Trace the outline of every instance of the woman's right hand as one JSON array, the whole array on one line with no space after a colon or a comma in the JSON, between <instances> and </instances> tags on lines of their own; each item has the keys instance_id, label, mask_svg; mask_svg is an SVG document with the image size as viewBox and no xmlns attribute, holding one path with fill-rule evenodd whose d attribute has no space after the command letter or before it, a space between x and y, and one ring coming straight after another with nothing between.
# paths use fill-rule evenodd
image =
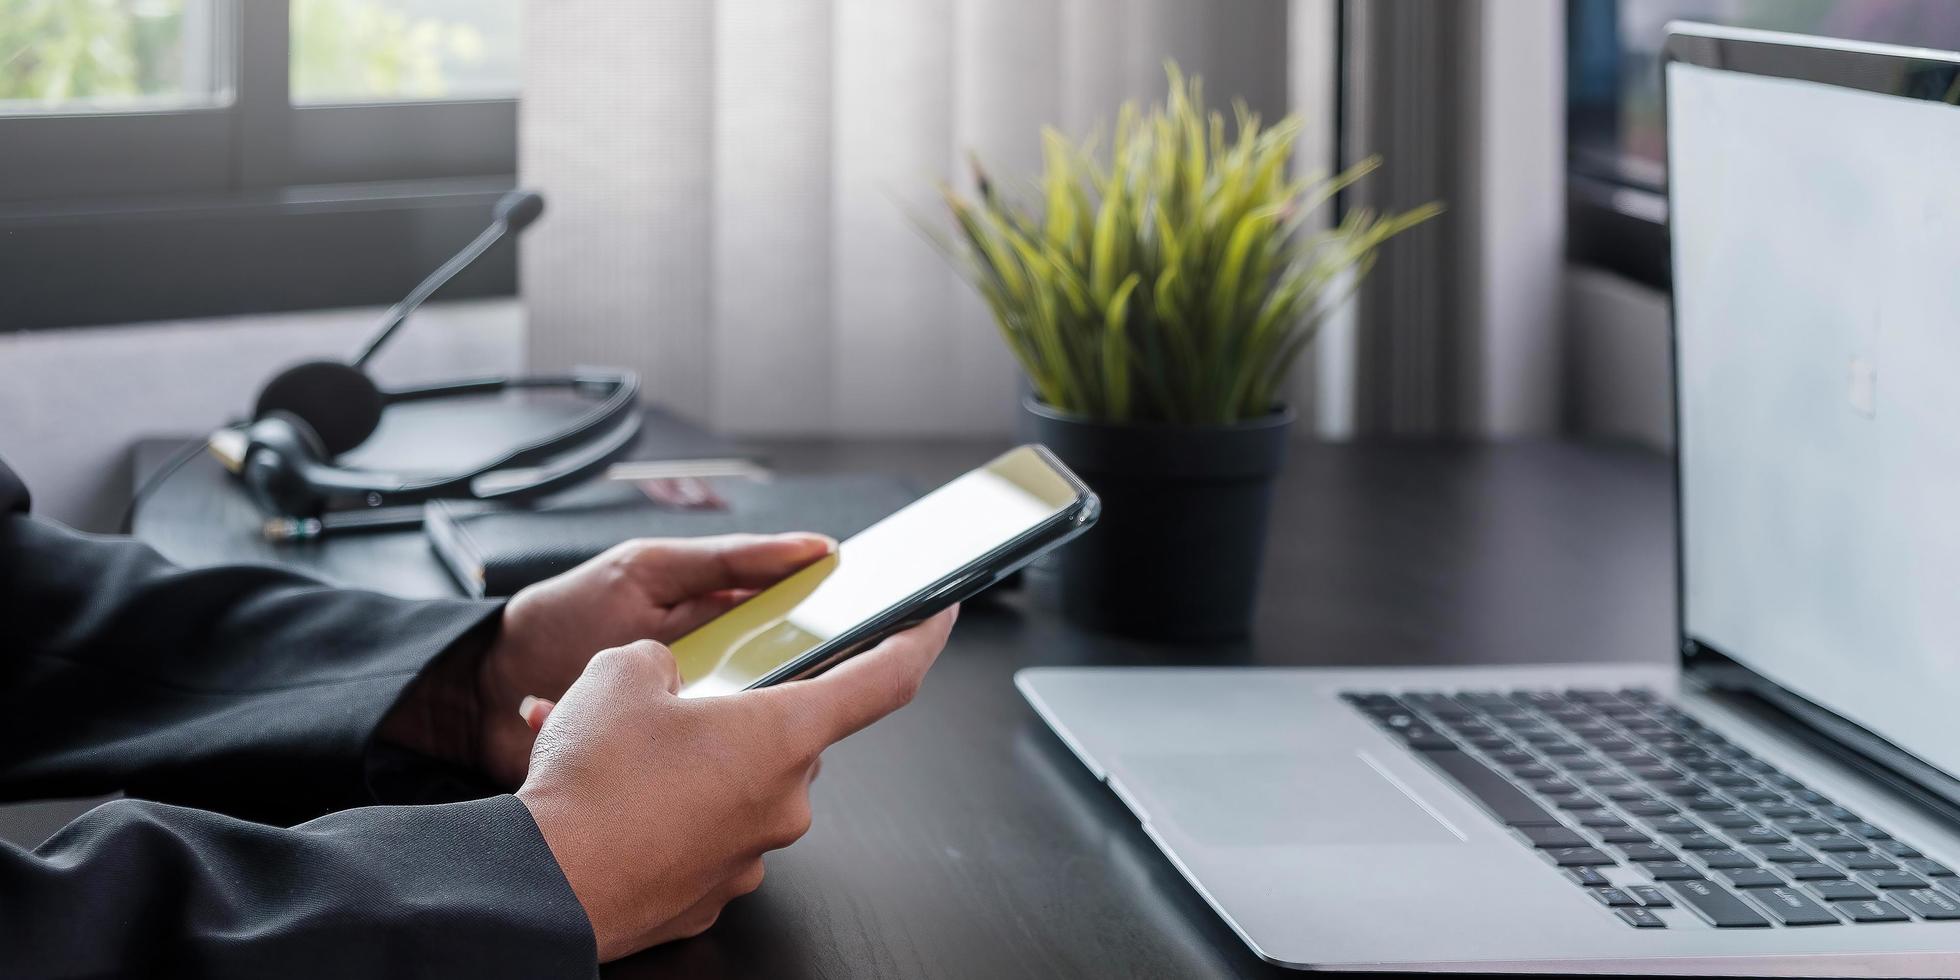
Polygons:
<instances>
[{"instance_id":1,"label":"woman's right hand","mask_svg":"<svg viewBox=\"0 0 1960 980\"><path fill-rule=\"evenodd\" d=\"M591 922L601 962L707 930L730 900L760 887L764 854L797 841L810 827L809 787L824 749L908 703L944 644L957 614L954 607L813 678L721 697L681 699L679 674L669 650L649 639L600 652L557 704L530 706L543 721L518 798L526 805Z\"/></svg>"}]
</instances>

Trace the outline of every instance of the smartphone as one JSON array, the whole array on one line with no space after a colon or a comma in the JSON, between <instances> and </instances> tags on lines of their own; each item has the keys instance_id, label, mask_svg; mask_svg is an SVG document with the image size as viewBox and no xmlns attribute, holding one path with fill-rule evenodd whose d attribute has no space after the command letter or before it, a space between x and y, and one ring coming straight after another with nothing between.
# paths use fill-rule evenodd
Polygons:
<instances>
[{"instance_id":1,"label":"smartphone","mask_svg":"<svg viewBox=\"0 0 1960 980\"><path fill-rule=\"evenodd\" d=\"M683 698L721 695L815 675L889 635L970 597L1090 528L1100 512L1098 498L1045 447L1032 445L1016 448L941 487L841 543L833 553L791 575L670 645L681 674Z\"/></svg>"}]
</instances>

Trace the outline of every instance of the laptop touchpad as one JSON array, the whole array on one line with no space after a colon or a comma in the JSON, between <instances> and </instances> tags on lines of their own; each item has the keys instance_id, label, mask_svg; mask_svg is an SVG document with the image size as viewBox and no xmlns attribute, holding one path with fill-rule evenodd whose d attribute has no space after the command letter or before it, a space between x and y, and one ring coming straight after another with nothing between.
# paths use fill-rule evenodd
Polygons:
<instances>
[{"instance_id":1,"label":"laptop touchpad","mask_svg":"<svg viewBox=\"0 0 1960 980\"><path fill-rule=\"evenodd\" d=\"M1309 750L1282 754L1135 755L1122 757L1111 771L1153 824L1175 829L1193 840L1212 845L1262 846L1316 844L1452 843L1463 839L1420 804L1413 795L1355 753Z\"/></svg>"}]
</instances>

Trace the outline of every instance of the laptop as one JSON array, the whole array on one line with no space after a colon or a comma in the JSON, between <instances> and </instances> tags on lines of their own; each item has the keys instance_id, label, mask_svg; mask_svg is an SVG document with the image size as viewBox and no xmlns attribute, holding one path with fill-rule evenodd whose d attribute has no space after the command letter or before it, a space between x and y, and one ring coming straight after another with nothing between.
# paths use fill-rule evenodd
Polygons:
<instances>
[{"instance_id":1,"label":"laptop","mask_svg":"<svg viewBox=\"0 0 1960 980\"><path fill-rule=\"evenodd\" d=\"M1301 969L1764 976L1960 976L1960 538L1960 105L1960 54L1673 24L1664 57L1673 255L1679 553L1678 665L1436 669L1028 669L1016 676L1022 694L1065 744L1115 792L1192 886L1263 960Z\"/></svg>"}]
</instances>

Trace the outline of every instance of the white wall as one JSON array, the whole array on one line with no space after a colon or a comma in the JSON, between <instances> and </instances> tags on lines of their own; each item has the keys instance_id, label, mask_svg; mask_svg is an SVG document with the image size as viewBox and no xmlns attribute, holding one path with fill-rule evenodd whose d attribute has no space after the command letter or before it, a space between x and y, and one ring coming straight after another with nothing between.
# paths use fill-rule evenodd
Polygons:
<instances>
[{"instance_id":1,"label":"white wall","mask_svg":"<svg viewBox=\"0 0 1960 980\"><path fill-rule=\"evenodd\" d=\"M1635 443L1662 450L1672 450L1672 404L1668 301L1665 293L1602 270L1570 265L1565 272L1565 300L1569 326L1567 370L1569 421L1576 432L1588 437Z\"/></svg>"},{"instance_id":2,"label":"white wall","mask_svg":"<svg viewBox=\"0 0 1960 980\"><path fill-rule=\"evenodd\" d=\"M350 357L382 313L380 309L354 309L0 334L0 453L29 486L37 513L88 530L112 530L120 519L130 487L129 447L142 436L202 433L248 411L261 383L281 367L305 359ZM524 356L524 318L515 300L479 300L426 306L374 364L374 375L384 382L516 372Z\"/></svg>"}]
</instances>

